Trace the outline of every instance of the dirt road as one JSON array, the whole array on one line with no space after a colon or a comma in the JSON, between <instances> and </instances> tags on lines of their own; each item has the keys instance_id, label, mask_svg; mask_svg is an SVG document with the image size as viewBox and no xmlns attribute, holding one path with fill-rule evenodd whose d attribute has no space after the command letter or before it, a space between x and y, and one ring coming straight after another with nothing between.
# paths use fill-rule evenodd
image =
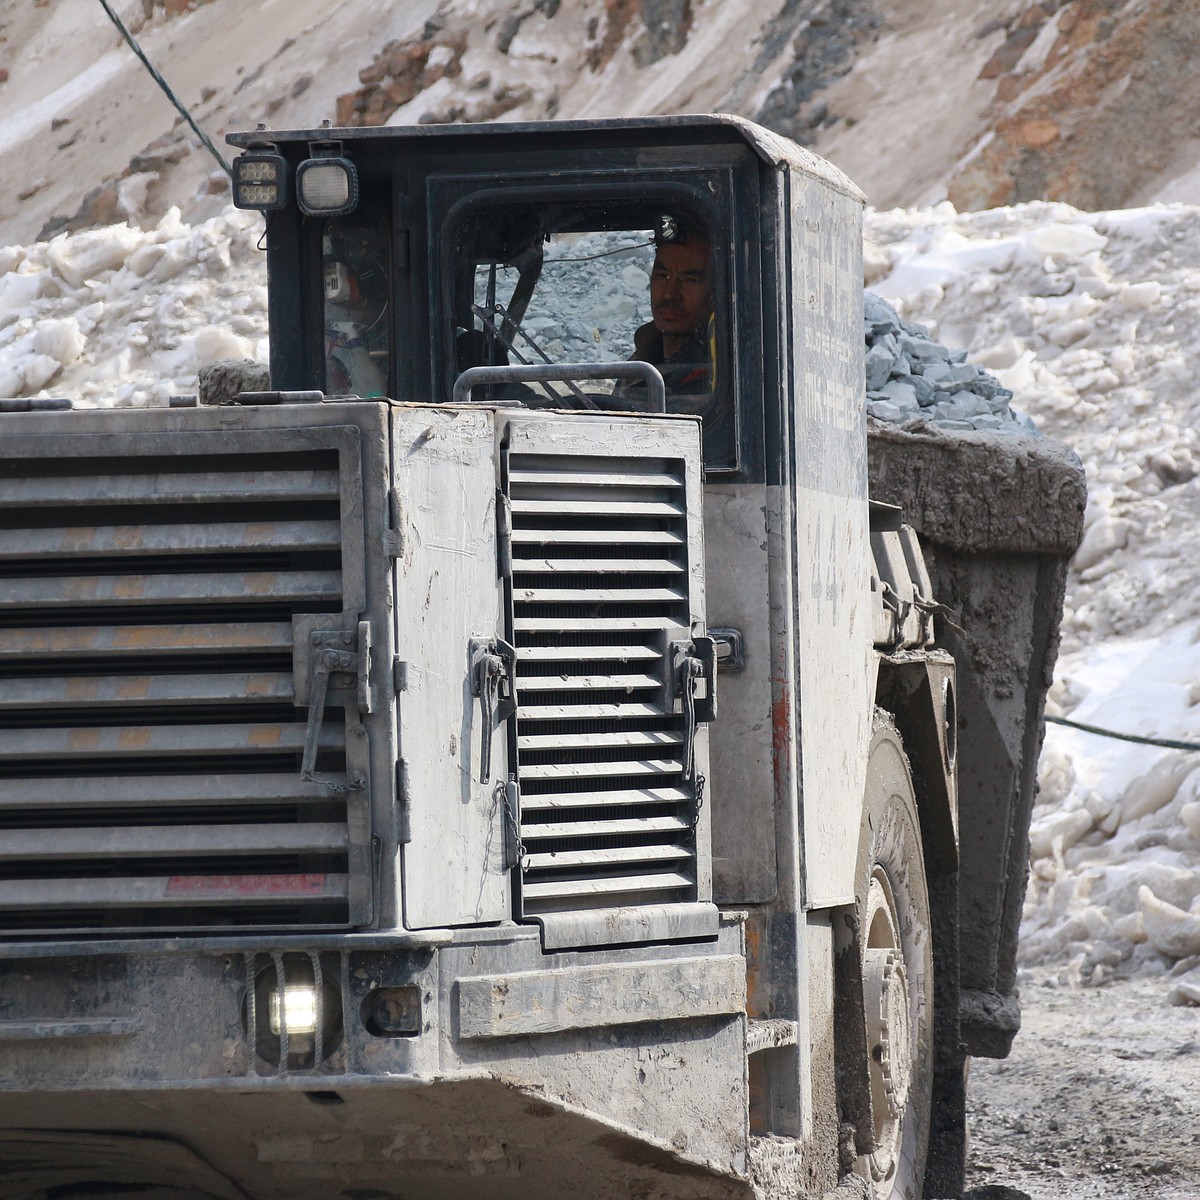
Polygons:
<instances>
[{"instance_id":1,"label":"dirt road","mask_svg":"<svg viewBox=\"0 0 1200 1200\"><path fill-rule=\"evenodd\" d=\"M1023 1191L1033 1200L1200 1200L1200 1007L1170 1007L1165 1000L1171 982L1164 978L1118 982L1095 988L1049 987L1041 971L1032 973L1022 982L1023 1027L1006 1061L975 1060L969 1088L972 1141L968 1172L970 1200L1019 1200Z\"/></svg>"}]
</instances>

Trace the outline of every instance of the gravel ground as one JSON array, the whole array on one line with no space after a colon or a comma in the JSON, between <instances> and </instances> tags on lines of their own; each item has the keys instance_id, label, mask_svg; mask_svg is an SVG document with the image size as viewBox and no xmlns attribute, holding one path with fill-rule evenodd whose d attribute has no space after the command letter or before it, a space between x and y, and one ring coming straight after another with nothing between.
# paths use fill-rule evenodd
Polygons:
<instances>
[{"instance_id":1,"label":"gravel ground","mask_svg":"<svg viewBox=\"0 0 1200 1200\"><path fill-rule=\"evenodd\" d=\"M1145 978L1086 988L1062 987L1044 980L1042 973L1030 973L1022 983L1023 1026L1007 1061L975 1060L972 1064L969 1092L971 1147L968 1171L968 1200L1134 1200L1200 1200L1200 1008L1166 1006L1163 979Z\"/></svg>"}]
</instances>

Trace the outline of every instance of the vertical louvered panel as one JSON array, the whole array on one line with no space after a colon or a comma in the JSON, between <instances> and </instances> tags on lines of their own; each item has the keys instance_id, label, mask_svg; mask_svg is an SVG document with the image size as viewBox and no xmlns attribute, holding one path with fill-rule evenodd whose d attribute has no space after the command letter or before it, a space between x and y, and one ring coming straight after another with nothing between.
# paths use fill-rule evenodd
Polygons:
<instances>
[{"instance_id":1,"label":"vertical louvered panel","mask_svg":"<svg viewBox=\"0 0 1200 1200\"><path fill-rule=\"evenodd\" d=\"M370 901L356 881L353 843L363 837L361 769L349 764L342 694L332 694L319 739L316 780L305 782L300 773L308 712L294 675L294 630L353 628L361 604L361 566L342 561L347 541L361 558L361 484L356 431L260 436L201 432L105 438L46 437L44 456L9 452L0 465L0 936L167 931L178 934L226 929L345 927L364 917Z\"/></svg>"},{"instance_id":2,"label":"vertical louvered panel","mask_svg":"<svg viewBox=\"0 0 1200 1200\"><path fill-rule=\"evenodd\" d=\"M511 515L511 625L517 653L516 751L521 800L520 901L525 918L642 906L689 905L697 900L695 819L696 783L684 773L687 731L671 686L670 644L690 636L687 476L683 460L667 458L613 458L513 452L507 460L507 484Z\"/></svg>"}]
</instances>

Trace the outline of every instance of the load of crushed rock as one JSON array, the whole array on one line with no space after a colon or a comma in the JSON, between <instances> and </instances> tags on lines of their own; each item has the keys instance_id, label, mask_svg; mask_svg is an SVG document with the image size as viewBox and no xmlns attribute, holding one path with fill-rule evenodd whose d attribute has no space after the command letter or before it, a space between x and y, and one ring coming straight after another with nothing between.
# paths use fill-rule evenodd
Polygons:
<instances>
[{"instance_id":1,"label":"load of crushed rock","mask_svg":"<svg viewBox=\"0 0 1200 1200\"><path fill-rule=\"evenodd\" d=\"M953 350L931 338L925 326L903 321L892 306L881 297L869 291L864 296L865 371L868 415L889 423L918 426L931 422L944 429L1005 432L1041 436L1031 418L1010 408L1013 393L983 368L967 363L967 350Z\"/></svg>"}]
</instances>

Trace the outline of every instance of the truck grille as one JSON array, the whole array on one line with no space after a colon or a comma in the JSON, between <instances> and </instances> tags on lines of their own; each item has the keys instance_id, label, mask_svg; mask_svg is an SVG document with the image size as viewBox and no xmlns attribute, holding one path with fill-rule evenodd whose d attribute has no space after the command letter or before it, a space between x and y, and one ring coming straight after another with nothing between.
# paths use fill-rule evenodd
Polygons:
<instances>
[{"instance_id":1,"label":"truck grille","mask_svg":"<svg viewBox=\"0 0 1200 1200\"><path fill-rule=\"evenodd\" d=\"M520 877L520 904L524 917L630 906L686 903L696 901L695 785L684 773L686 729L671 693L669 645L689 635L690 613L687 503L683 461L658 458L606 458L511 453L508 460L508 495L511 507L512 629L517 656L516 752L521 793L520 836L524 852Z\"/></svg>"},{"instance_id":2,"label":"truck grille","mask_svg":"<svg viewBox=\"0 0 1200 1200\"><path fill-rule=\"evenodd\" d=\"M168 453L99 456L96 440L48 438L49 443L75 442L81 453L4 458L0 470L0 935L344 926L353 918L349 884L347 789L300 780L307 711L297 707L293 681L293 618L328 613L322 624L338 629L344 618L342 473L355 457L294 437L291 450L228 453L230 434L196 433L183 439L171 434ZM328 779L347 778L343 714L331 706L323 724L317 770ZM203 453L205 439L218 439L222 453ZM269 444L288 445L289 433L276 433Z\"/></svg>"}]
</instances>

